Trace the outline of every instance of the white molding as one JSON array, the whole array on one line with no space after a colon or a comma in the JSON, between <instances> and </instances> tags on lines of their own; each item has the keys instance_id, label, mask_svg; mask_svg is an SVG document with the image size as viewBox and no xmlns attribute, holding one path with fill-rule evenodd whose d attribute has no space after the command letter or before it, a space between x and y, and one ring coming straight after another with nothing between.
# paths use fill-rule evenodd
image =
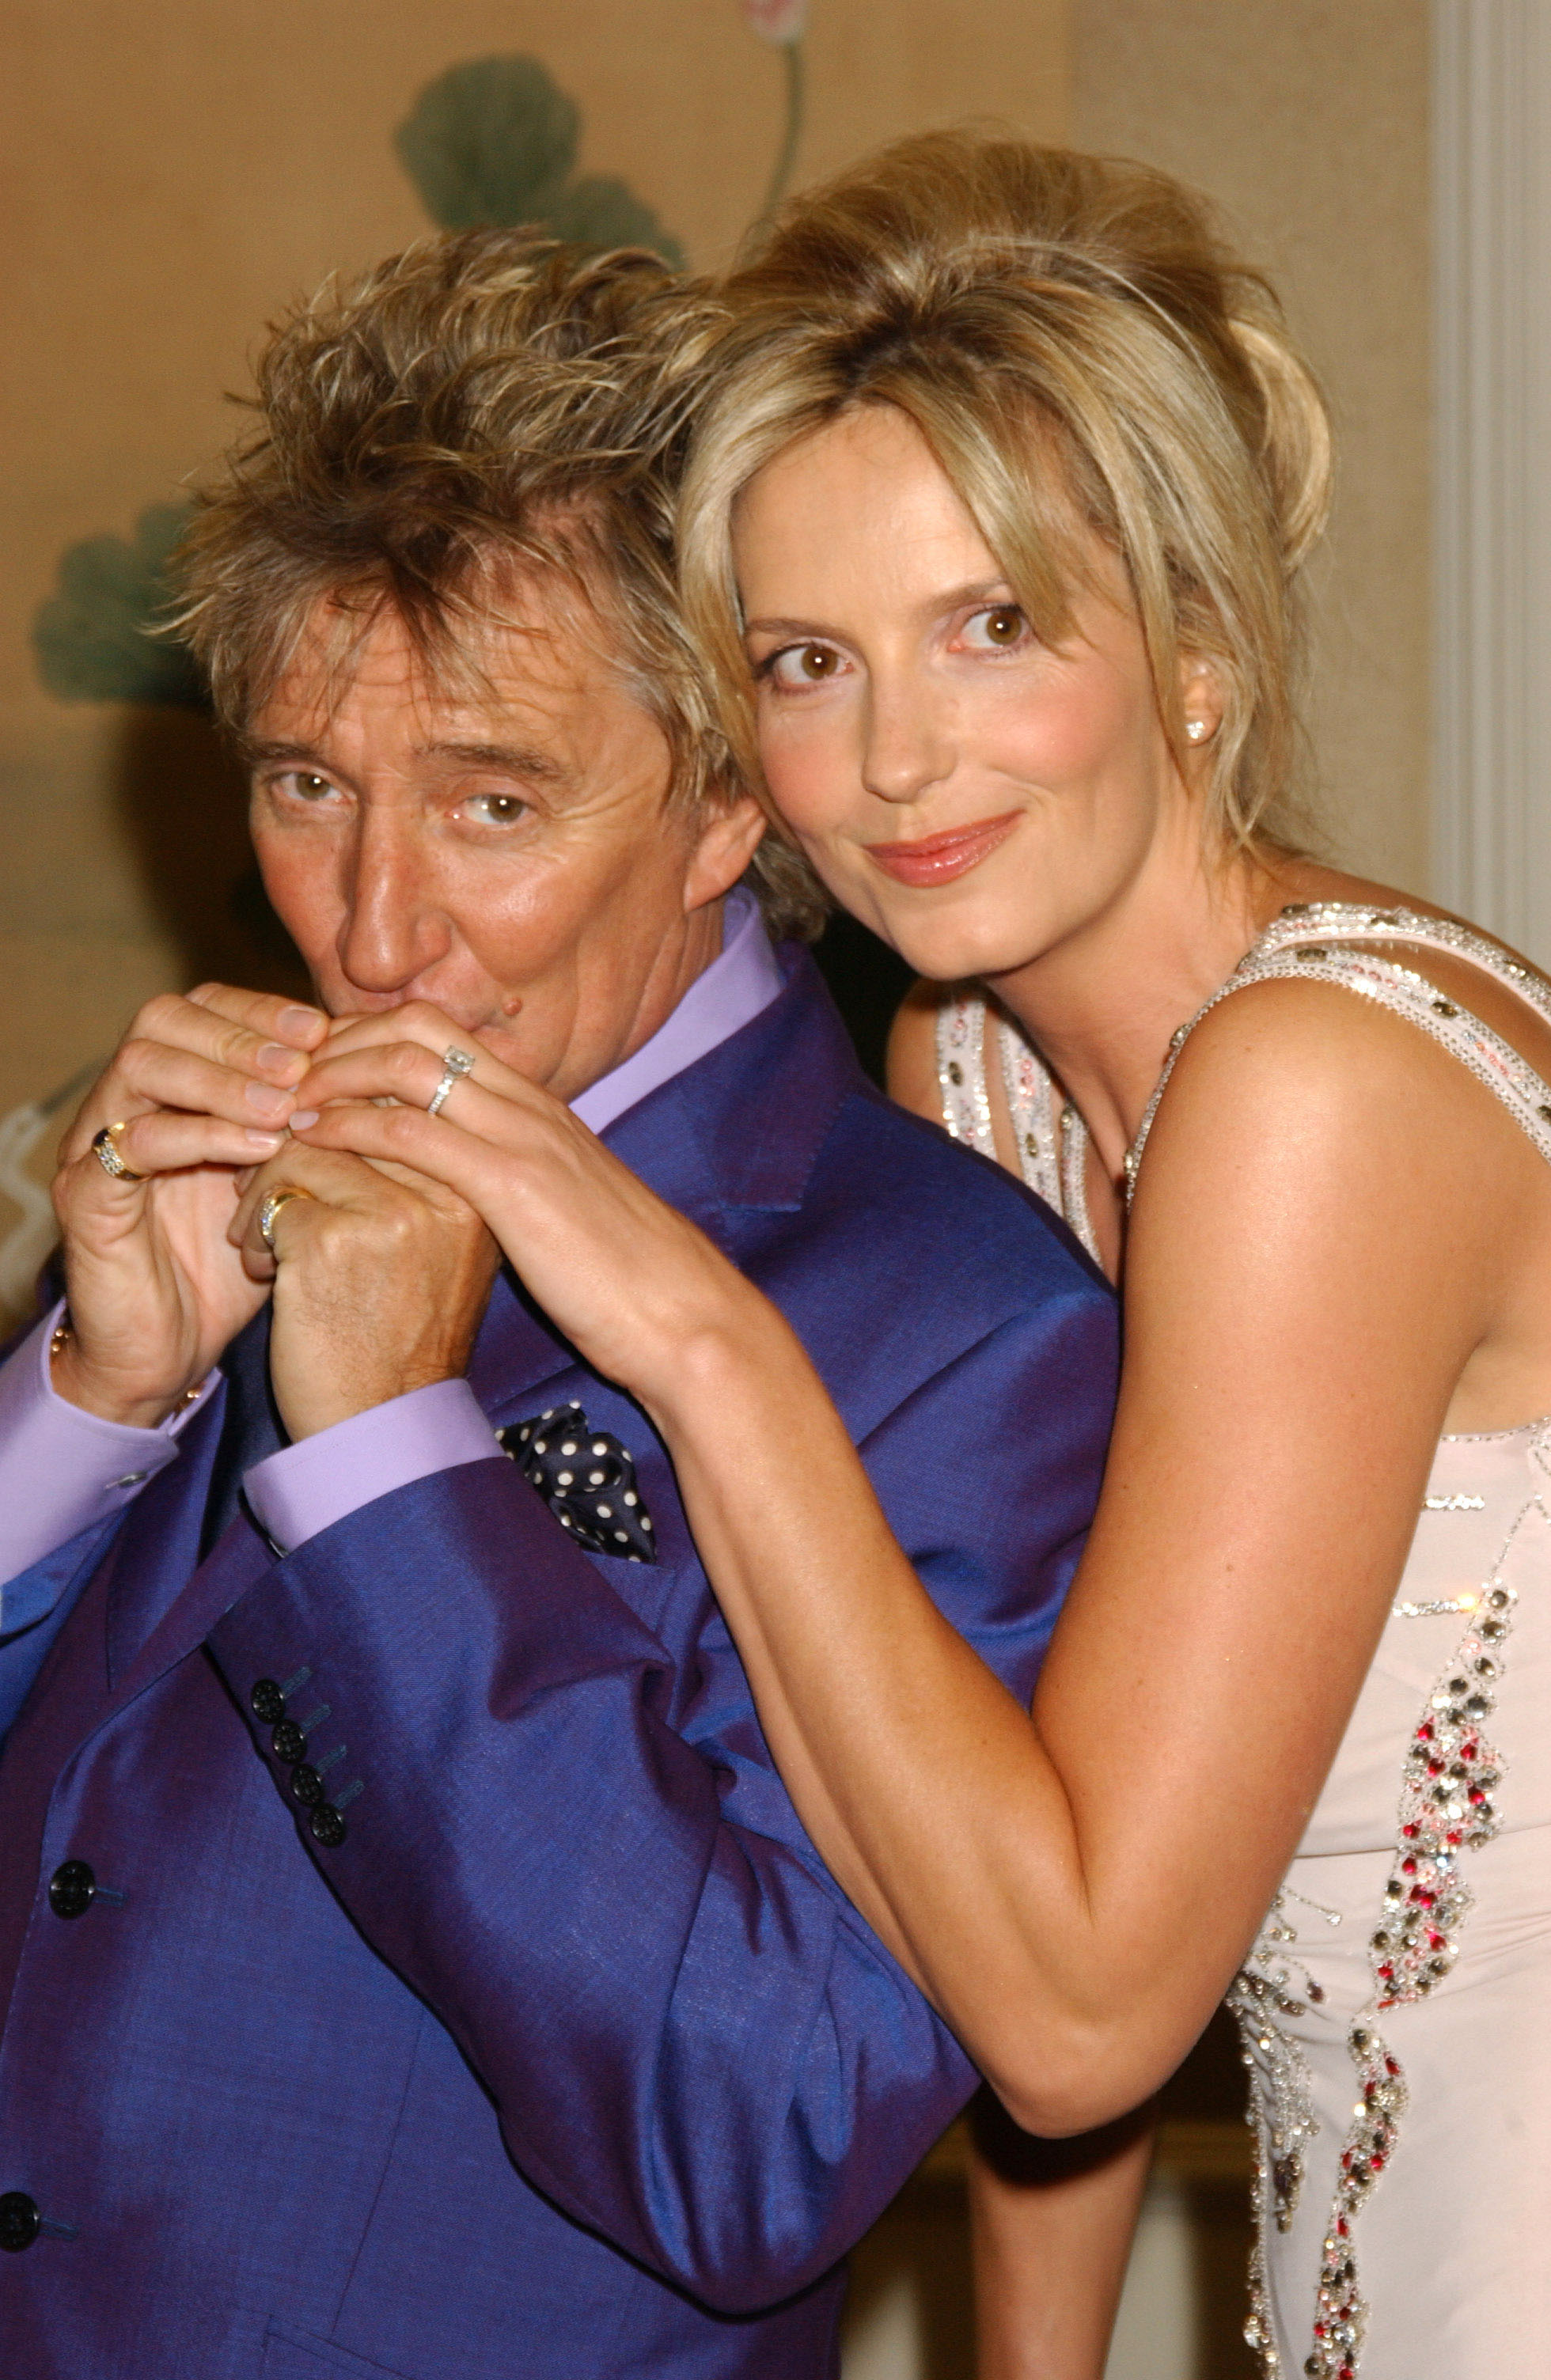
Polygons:
<instances>
[{"instance_id":1,"label":"white molding","mask_svg":"<svg viewBox=\"0 0 1551 2380\"><path fill-rule=\"evenodd\" d=\"M1441 900L1551 964L1551 7L1545 0L1433 0L1436 382L1436 591L1434 892Z\"/></svg>"}]
</instances>

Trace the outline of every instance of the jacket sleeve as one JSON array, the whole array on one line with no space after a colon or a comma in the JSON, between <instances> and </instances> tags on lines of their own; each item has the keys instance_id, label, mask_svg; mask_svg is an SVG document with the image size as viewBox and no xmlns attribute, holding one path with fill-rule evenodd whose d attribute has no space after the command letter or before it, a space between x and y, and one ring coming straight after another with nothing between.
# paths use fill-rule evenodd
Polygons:
<instances>
[{"instance_id":1,"label":"jacket sleeve","mask_svg":"<svg viewBox=\"0 0 1551 2380\"><path fill-rule=\"evenodd\" d=\"M493 2097L510 2153L529 2179L580 2221L714 2308L745 2313L795 2292L831 2266L866 2228L968 2095L975 2079L963 2051L823 1870L775 1776L727 1634L698 1572L668 1582L650 1627L625 1598L658 1574L582 1554L510 1462L497 1457L416 1482L356 1512L266 1571L215 1627L210 1646L285 1793L290 1775L268 1721L253 1717L255 1684L273 1681L346 1829L331 1846L297 1808L303 1840L363 1936L437 2012ZM1016 1690L1026 1694L1095 1501L1112 1404L1116 1331L1110 1302L1088 1282L1002 1327L909 1396L862 1450L903 1543L946 1611Z\"/></svg>"}]
</instances>

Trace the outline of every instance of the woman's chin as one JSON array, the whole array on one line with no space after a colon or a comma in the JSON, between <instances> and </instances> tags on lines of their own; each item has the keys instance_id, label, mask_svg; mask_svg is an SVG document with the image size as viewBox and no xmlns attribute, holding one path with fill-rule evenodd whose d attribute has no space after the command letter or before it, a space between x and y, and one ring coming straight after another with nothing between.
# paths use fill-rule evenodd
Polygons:
<instances>
[{"instance_id":1,"label":"woman's chin","mask_svg":"<svg viewBox=\"0 0 1551 2380\"><path fill-rule=\"evenodd\" d=\"M1000 927L995 920L964 915L903 914L891 905L883 913L864 914L864 920L887 941L916 975L933 982L949 983L1008 975L1030 964L1040 953L1037 939L1025 924L1021 929Z\"/></svg>"}]
</instances>

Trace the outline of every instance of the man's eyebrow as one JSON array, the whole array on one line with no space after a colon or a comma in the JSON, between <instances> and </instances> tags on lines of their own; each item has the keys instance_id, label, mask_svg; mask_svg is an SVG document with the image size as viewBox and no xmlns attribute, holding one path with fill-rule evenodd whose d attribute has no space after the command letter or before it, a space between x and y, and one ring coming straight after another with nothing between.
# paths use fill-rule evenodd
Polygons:
<instances>
[{"instance_id":1,"label":"man's eyebrow","mask_svg":"<svg viewBox=\"0 0 1551 2380\"><path fill-rule=\"evenodd\" d=\"M287 762L306 763L322 769L321 759L315 747L290 741L257 738L245 735L239 738L239 747L243 759L251 764Z\"/></svg>"},{"instance_id":2,"label":"man's eyebrow","mask_svg":"<svg viewBox=\"0 0 1551 2380\"><path fill-rule=\"evenodd\" d=\"M1011 583L1002 576L932 593L918 609L928 615L978 602L1013 600L1008 591ZM760 616L746 621L745 634L754 634L829 638L838 642L847 641L844 631L815 618Z\"/></svg>"},{"instance_id":3,"label":"man's eyebrow","mask_svg":"<svg viewBox=\"0 0 1551 2380\"><path fill-rule=\"evenodd\" d=\"M417 758L454 760L463 765L490 768L515 777L550 783L563 783L572 773L551 754L535 747L490 743L441 740L418 748Z\"/></svg>"},{"instance_id":4,"label":"man's eyebrow","mask_svg":"<svg viewBox=\"0 0 1551 2380\"><path fill-rule=\"evenodd\" d=\"M486 767L526 781L559 785L568 782L572 772L551 756L535 747L490 743L440 740L417 748L416 759L451 761L465 766ZM296 764L324 774L338 773L318 747L288 740L243 737L240 747L243 758L250 765Z\"/></svg>"}]
</instances>

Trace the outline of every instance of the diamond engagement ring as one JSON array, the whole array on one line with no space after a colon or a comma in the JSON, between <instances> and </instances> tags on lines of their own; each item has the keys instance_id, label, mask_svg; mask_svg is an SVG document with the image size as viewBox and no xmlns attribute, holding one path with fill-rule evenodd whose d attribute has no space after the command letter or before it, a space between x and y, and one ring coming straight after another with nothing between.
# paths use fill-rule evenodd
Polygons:
<instances>
[{"instance_id":1,"label":"diamond engagement ring","mask_svg":"<svg viewBox=\"0 0 1551 2380\"><path fill-rule=\"evenodd\" d=\"M257 1225L260 1236L269 1253L279 1263L279 1255L273 1235L273 1226L278 1213L285 1204L297 1199L312 1199L315 1194L297 1185L281 1185L268 1193L261 1203L257 1216Z\"/></svg>"},{"instance_id":2,"label":"diamond engagement ring","mask_svg":"<svg viewBox=\"0 0 1551 2380\"><path fill-rule=\"evenodd\" d=\"M474 1055L455 1047L451 1047L444 1052L442 1075L428 1104L427 1112L433 1117L439 1114L451 1091L461 1079L472 1072L476 1062Z\"/></svg>"},{"instance_id":3,"label":"diamond engagement ring","mask_svg":"<svg viewBox=\"0 0 1551 2380\"><path fill-rule=\"evenodd\" d=\"M100 1129L93 1137L91 1146L104 1172L113 1178L136 1183L143 1181L146 1177L132 1171L125 1162L117 1148L115 1136L126 1128L126 1119Z\"/></svg>"}]
</instances>

